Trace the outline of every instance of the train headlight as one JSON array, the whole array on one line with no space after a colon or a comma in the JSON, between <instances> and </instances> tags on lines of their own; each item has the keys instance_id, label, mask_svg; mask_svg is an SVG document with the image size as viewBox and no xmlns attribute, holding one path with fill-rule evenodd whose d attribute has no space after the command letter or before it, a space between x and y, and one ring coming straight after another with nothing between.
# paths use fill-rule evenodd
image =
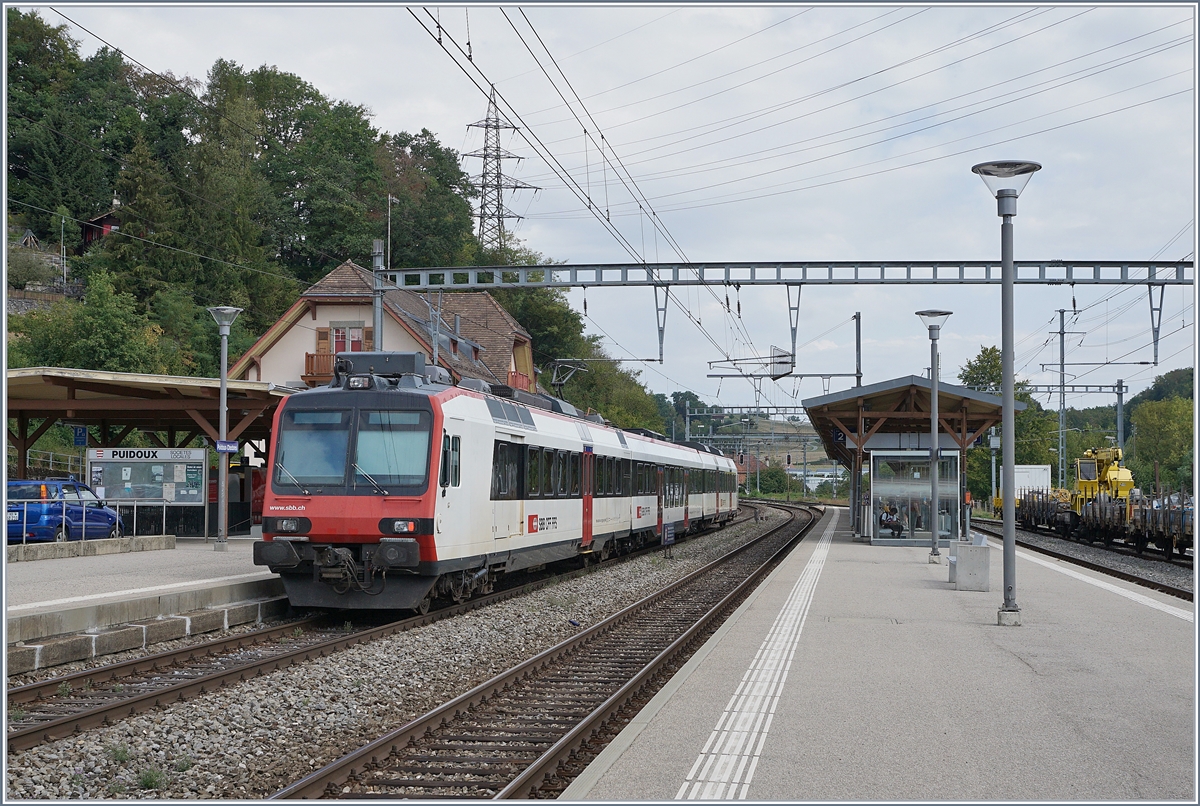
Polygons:
<instances>
[{"instance_id":1,"label":"train headlight","mask_svg":"<svg viewBox=\"0 0 1200 806\"><path fill-rule=\"evenodd\" d=\"M299 531L299 519L295 518L281 518L277 520L277 530L280 532L290 532L294 533Z\"/></svg>"},{"instance_id":2,"label":"train headlight","mask_svg":"<svg viewBox=\"0 0 1200 806\"><path fill-rule=\"evenodd\" d=\"M372 384L371 377L365 375L363 376L353 376L349 378L348 385L350 389L366 389L370 388Z\"/></svg>"},{"instance_id":3,"label":"train headlight","mask_svg":"<svg viewBox=\"0 0 1200 806\"><path fill-rule=\"evenodd\" d=\"M394 520L392 531L396 534L401 534L412 533L416 531L416 523L411 520Z\"/></svg>"}]
</instances>

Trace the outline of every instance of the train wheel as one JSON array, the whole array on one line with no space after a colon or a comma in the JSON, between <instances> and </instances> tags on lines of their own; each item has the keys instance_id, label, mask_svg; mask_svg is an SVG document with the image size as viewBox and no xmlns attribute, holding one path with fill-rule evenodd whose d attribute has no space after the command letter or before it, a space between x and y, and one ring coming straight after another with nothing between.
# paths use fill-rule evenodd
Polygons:
<instances>
[{"instance_id":1,"label":"train wheel","mask_svg":"<svg viewBox=\"0 0 1200 806\"><path fill-rule=\"evenodd\" d=\"M1134 546L1135 552L1140 556L1148 545L1148 539L1144 536L1139 534L1134 536Z\"/></svg>"},{"instance_id":2,"label":"train wheel","mask_svg":"<svg viewBox=\"0 0 1200 806\"><path fill-rule=\"evenodd\" d=\"M417 606L414 610L419 615L425 615L429 612L432 602L432 598L430 594L426 594L426 595Z\"/></svg>"},{"instance_id":3,"label":"train wheel","mask_svg":"<svg viewBox=\"0 0 1200 806\"><path fill-rule=\"evenodd\" d=\"M1164 542L1166 543L1163 547L1164 554L1166 562L1171 562L1174 554L1174 542L1168 538Z\"/></svg>"}]
</instances>

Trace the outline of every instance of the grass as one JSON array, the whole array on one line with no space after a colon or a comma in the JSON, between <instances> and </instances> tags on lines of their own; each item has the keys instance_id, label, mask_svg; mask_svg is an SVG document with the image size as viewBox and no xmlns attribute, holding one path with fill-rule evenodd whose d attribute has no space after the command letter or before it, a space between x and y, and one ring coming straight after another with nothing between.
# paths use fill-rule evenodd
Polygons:
<instances>
[{"instance_id":1,"label":"grass","mask_svg":"<svg viewBox=\"0 0 1200 806\"><path fill-rule=\"evenodd\" d=\"M168 778L167 774L161 770L152 767L142 770L138 777L138 786L142 789L161 789L167 784Z\"/></svg>"},{"instance_id":2,"label":"grass","mask_svg":"<svg viewBox=\"0 0 1200 806\"><path fill-rule=\"evenodd\" d=\"M191 768L194 764L194 760L189 756L185 756L177 761L175 765L175 770L179 772L185 772Z\"/></svg>"},{"instance_id":3,"label":"grass","mask_svg":"<svg viewBox=\"0 0 1200 806\"><path fill-rule=\"evenodd\" d=\"M130 752L128 746L121 744L115 744L108 747L108 754L111 759L116 762L121 763L128 761L130 757Z\"/></svg>"},{"instance_id":4,"label":"grass","mask_svg":"<svg viewBox=\"0 0 1200 806\"><path fill-rule=\"evenodd\" d=\"M9 720L15 722L23 720L26 713L24 709L19 707L14 707L9 709Z\"/></svg>"},{"instance_id":5,"label":"grass","mask_svg":"<svg viewBox=\"0 0 1200 806\"><path fill-rule=\"evenodd\" d=\"M72 693L73 689L69 682L64 681L58 686L57 691L58 695L64 697L68 696Z\"/></svg>"}]
</instances>

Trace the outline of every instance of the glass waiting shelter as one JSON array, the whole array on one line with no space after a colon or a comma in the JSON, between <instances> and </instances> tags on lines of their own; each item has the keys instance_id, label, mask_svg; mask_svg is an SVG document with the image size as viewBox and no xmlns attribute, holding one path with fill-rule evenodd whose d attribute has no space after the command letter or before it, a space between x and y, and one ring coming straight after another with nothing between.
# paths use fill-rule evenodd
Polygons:
<instances>
[{"instance_id":1,"label":"glass waiting shelter","mask_svg":"<svg viewBox=\"0 0 1200 806\"><path fill-rule=\"evenodd\" d=\"M851 470L850 515L855 539L877 545L930 545L935 525L942 545L963 535L965 528L965 479L966 451L982 442L987 431L1001 421L1002 400L996 395L940 381L938 395L939 430L937 435L939 500L935 507L931 501L930 466L931 438L931 387L928 377L907 376L803 400L803 405L827 455ZM1018 402L1015 409L1023 410L1025 405Z\"/></svg>"},{"instance_id":2,"label":"glass waiting shelter","mask_svg":"<svg viewBox=\"0 0 1200 806\"><path fill-rule=\"evenodd\" d=\"M912 541L925 545L931 542L931 525L935 522L931 507L930 460L929 451L870 450L870 521L870 536L872 544L889 545L902 545ZM939 502L936 519L939 540L958 539L961 533L959 515L961 495L959 480L959 458L956 452L942 450L939 459Z\"/></svg>"}]
</instances>

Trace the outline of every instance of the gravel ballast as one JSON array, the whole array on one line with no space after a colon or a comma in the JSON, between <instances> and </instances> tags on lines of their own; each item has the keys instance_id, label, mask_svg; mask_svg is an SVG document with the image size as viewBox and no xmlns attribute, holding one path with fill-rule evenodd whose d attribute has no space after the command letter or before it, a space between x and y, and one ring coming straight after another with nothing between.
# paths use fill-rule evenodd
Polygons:
<instances>
[{"instance_id":1,"label":"gravel ballast","mask_svg":"<svg viewBox=\"0 0 1200 806\"><path fill-rule=\"evenodd\" d=\"M262 798L503 671L611 615L773 527L787 516L777 510L766 510L763 524L747 521L675 545L671 560L656 552L492 606L253 679L210 694L134 716L116 724L8 756L6 798L64 799L91 798L147 799Z\"/></svg>"},{"instance_id":2,"label":"gravel ballast","mask_svg":"<svg viewBox=\"0 0 1200 806\"><path fill-rule=\"evenodd\" d=\"M1060 537L1017 529L1017 539L1023 542L1120 572L1131 574L1158 583L1190 591L1194 591L1194 576L1193 569L1179 560L1170 563L1152 555L1161 553L1157 548L1147 548L1144 558L1124 551L1114 551L1107 549L1100 543L1092 544L1064 539ZM985 521L987 528L997 532L1002 531L1002 524ZM1003 541L997 537L989 537L997 545Z\"/></svg>"}]
</instances>

